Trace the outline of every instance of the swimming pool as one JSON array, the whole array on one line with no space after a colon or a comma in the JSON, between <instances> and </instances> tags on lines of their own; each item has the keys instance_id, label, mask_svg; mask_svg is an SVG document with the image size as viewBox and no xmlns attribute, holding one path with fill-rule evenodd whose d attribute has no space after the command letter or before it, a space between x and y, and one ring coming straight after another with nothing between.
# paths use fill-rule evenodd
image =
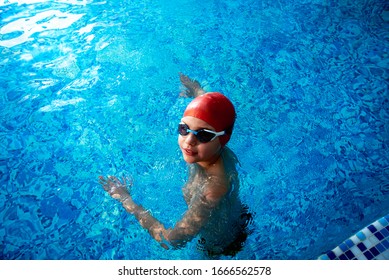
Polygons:
<instances>
[{"instance_id":1,"label":"swimming pool","mask_svg":"<svg viewBox=\"0 0 389 280\"><path fill-rule=\"evenodd\" d=\"M189 100L180 97L179 71L199 80L206 89L222 91L235 103L238 115L235 131L229 145L240 159L241 197L255 215L251 233L243 250L234 259L315 259L367 225L389 213L389 173L388 152L389 110L388 93L389 7L385 0L321 1L222 0L187 1L68 1L10 0L0 2L0 121L0 218L0 259L197 259L203 257L195 249L195 240L182 250L164 251L98 184L97 175L132 175L134 198L168 226L172 226L186 208L180 191L187 174L177 143L176 126Z\"/></svg>"}]
</instances>

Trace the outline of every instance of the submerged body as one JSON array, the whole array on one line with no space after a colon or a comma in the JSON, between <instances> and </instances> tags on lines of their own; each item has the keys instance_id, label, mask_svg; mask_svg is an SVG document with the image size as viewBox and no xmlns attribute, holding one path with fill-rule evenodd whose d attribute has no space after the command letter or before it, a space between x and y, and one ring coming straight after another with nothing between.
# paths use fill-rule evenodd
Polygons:
<instances>
[{"instance_id":1,"label":"submerged body","mask_svg":"<svg viewBox=\"0 0 389 280\"><path fill-rule=\"evenodd\" d=\"M239 196L239 179L236 169L237 159L233 152L225 146L231 136L236 116L234 106L225 96L217 92L205 93L198 82L184 75L180 75L181 82L187 89L186 94L190 97L196 97L187 107L178 126L178 142L183 158L189 164L189 178L182 190L188 208L172 229L166 229L162 223L152 216L151 212L134 202L130 193L127 188L126 177L122 181L110 175L107 179L100 175L100 183L107 192L114 198L120 201L127 212L135 216L143 228L147 229L151 236L165 249L174 248L181 248L194 238L199 237L198 248L210 255L233 255L241 249L247 235L246 227L251 217L247 212L247 208L242 205Z\"/></svg>"},{"instance_id":2,"label":"submerged body","mask_svg":"<svg viewBox=\"0 0 389 280\"><path fill-rule=\"evenodd\" d=\"M246 227L251 217L246 208L241 202L239 195L239 181L238 174L236 170L237 159L234 153L229 148L224 148L221 155L222 161L222 167L226 176L225 180L227 183L227 191L214 208L210 211L208 220L199 231L198 248L210 254L222 254L231 255L240 250L247 234ZM200 166L196 164L189 165L189 177L188 181L183 188L183 194L188 207L191 208L193 199L200 193L204 193L204 186L211 180L204 169ZM204 211L206 205L202 205L197 211Z\"/></svg>"}]
</instances>

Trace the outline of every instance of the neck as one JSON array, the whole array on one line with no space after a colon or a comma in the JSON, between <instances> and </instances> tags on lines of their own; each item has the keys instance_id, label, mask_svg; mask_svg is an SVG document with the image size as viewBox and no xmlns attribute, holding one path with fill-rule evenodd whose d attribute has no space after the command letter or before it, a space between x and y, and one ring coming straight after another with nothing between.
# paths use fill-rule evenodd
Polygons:
<instances>
[{"instance_id":1,"label":"neck","mask_svg":"<svg viewBox=\"0 0 389 280\"><path fill-rule=\"evenodd\" d=\"M222 159L221 156L223 149L222 147L219 152L215 154L215 156L209 160L204 162L198 162L197 164L205 170L203 171L206 171L213 167L216 164Z\"/></svg>"}]
</instances>

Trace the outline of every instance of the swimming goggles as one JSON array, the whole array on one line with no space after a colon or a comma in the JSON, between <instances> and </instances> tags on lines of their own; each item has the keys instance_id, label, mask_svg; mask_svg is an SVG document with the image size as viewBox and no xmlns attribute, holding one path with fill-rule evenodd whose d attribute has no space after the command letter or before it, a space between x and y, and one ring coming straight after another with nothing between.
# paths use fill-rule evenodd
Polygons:
<instances>
[{"instance_id":1,"label":"swimming goggles","mask_svg":"<svg viewBox=\"0 0 389 280\"><path fill-rule=\"evenodd\" d=\"M178 126L178 133L183 136L187 136L189 133L193 133L196 137L201 143L207 143L215 139L216 137L221 136L226 134L225 130L221 132L217 132L210 130L207 129L191 130L188 125L184 123L180 123Z\"/></svg>"}]
</instances>

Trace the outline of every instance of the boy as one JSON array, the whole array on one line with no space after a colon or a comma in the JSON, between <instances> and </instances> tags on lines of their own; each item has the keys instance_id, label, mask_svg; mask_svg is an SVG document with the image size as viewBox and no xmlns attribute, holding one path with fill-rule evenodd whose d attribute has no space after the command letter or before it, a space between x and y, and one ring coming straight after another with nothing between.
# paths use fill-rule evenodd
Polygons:
<instances>
[{"instance_id":1,"label":"boy","mask_svg":"<svg viewBox=\"0 0 389 280\"><path fill-rule=\"evenodd\" d=\"M189 165L189 178L182 190L188 208L182 217L172 229L167 229L143 207L134 202L127 188L126 177L121 181L112 175L106 178L100 176L100 183L107 192L114 198L120 201L128 213L133 214L143 228L147 229L151 236L156 240L166 249L170 247L180 248L195 237L199 235L198 247L210 255L233 255L240 250L247 236L246 227L251 217L239 199L239 184L238 175L235 167L237 159L233 152L225 146L231 137L236 116L234 106L224 95L214 92L206 94L198 82L180 73L180 80L187 89L185 95L196 98L187 106L178 128L179 135L178 142L184 159Z\"/></svg>"}]
</instances>

